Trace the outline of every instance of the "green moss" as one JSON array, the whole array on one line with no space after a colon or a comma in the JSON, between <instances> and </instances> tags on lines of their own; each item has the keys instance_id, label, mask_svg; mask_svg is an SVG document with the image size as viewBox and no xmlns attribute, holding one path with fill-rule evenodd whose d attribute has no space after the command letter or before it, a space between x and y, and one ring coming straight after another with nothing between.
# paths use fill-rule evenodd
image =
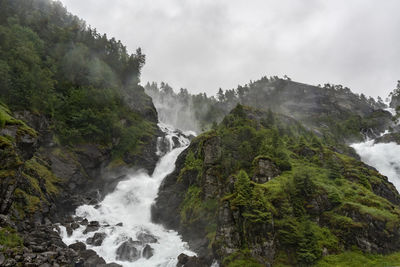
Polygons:
<instances>
[{"instance_id":1,"label":"green moss","mask_svg":"<svg viewBox=\"0 0 400 267\"><path fill-rule=\"evenodd\" d=\"M126 166L126 162L121 158L114 158L107 166L108 169L118 168L119 167Z\"/></svg>"},{"instance_id":2,"label":"green moss","mask_svg":"<svg viewBox=\"0 0 400 267\"><path fill-rule=\"evenodd\" d=\"M17 208L21 213L22 217L26 212L31 213L33 213L41 209L41 201L39 197L31 195L27 193L21 189L17 188L15 191L14 196L15 194L16 198L23 201L23 205L22 207L20 202Z\"/></svg>"},{"instance_id":3,"label":"green moss","mask_svg":"<svg viewBox=\"0 0 400 267\"><path fill-rule=\"evenodd\" d=\"M54 175L48 167L44 165L44 161L40 161L40 163L38 158L32 158L32 159L26 162L25 164L26 170L30 173L34 173L39 178L44 180L45 184L45 189L47 193L52 194L56 194L60 191L57 185L60 181L60 179ZM30 177L35 180L37 184L38 183L37 179ZM39 188L38 192L41 192L41 189Z\"/></svg>"},{"instance_id":4,"label":"green moss","mask_svg":"<svg viewBox=\"0 0 400 267\"><path fill-rule=\"evenodd\" d=\"M154 133L156 128L155 124L147 121L142 118L138 116L135 116L131 126L127 127L120 125L118 127L120 134L120 140L118 144L112 148L112 155L113 159L118 159L126 157L124 156L134 157L138 155L142 152L142 146L150 140Z\"/></svg>"},{"instance_id":5,"label":"green moss","mask_svg":"<svg viewBox=\"0 0 400 267\"><path fill-rule=\"evenodd\" d=\"M11 249L24 246L23 245L23 239L18 235L14 229L8 227L6 228L0 228L0 245L3 246L2 250Z\"/></svg>"},{"instance_id":6,"label":"green moss","mask_svg":"<svg viewBox=\"0 0 400 267\"><path fill-rule=\"evenodd\" d=\"M4 136L0 136L0 148L4 149L6 147L12 147L12 141L8 138Z\"/></svg>"},{"instance_id":7,"label":"green moss","mask_svg":"<svg viewBox=\"0 0 400 267\"><path fill-rule=\"evenodd\" d=\"M231 210L235 215L235 226L239 233L241 245L237 249L252 248L255 236L262 230L263 237L268 239L270 234L275 238L278 253L277 260L278 266L310 266L322 258L323 251L330 253L341 253L350 246L354 245L353 241L357 235L362 235L365 227L369 227L369 218L384 222L386 233L393 234L400 224L400 208L374 193L373 185L383 183L392 188L386 178L356 159L336 152L340 150L347 151L344 147L337 148L316 136L295 123L289 125L277 118L264 122L259 112L250 111L251 115L247 116L247 109L239 108L232 112L211 134L218 137L222 154L221 161L215 163L209 171L216 171L219 181L234 190L221 197L217 203L228 202ZM197 179L188 189L181 207L181 216L184 227L190 227L200 217L210 216L211 209L207 212L202 203L202 196L203 185L201 179ZM179 175L183 178L187 171L192 170L203 173L202 158L202 147L206 137L201 135L192 142L185 164ZM263 184L254 183L251 179L257 172L257 162L262 158L271 160L281 171L280 175ZM226 257L224 264L228 266L246 266L254 263L251 254L240 251ZM223 246L223 240L216 240L213 247ZM208 229L209 238L214 238L214 232ZM354 220L349 216L356 215Z\"/></svg>"},{"instance_id":8,"label":"green moss","mask_svg":"<svg viewBox=\"0 0 400 267\"><path fill-rule=\"evenodd\" d=\"M183 179L184 174L189 171L196 171L197 173L197 178L198 180L200 176L201 178L203 167L203 163L201 159L196 158L194 152L190 150L186 156L185 163L184 167L182 168L178 177L178 181L182 181Z\"/></svg>"},{"instance_id":9,"label":"green moss","mask_svg":"<svg viewBox=\"0 0 400 267\"><path fill-rule=\"evenodd\" d=\"M242 266L251 267L260 267L264 266L255 260L250 254L248 250L240 250L224 258L223 261L224 266L231 267L244 267Z\"/></svg>"},{"instance_id":10,"label":"green moss","mask_svg":"<svg viewBox=\"0 0 400 267\"><path fill-rule=\"evenodd\" d=\"M369 254L363 253L359 251L349 251L336 255L330 255L326 256L318 262L316 263L315 267L346 267L350 266L359 267L374 267L378 266L382 267L387 266L387 267L392 266L398 266L400 262L400 252L392 254L387 255Z\"/></svg>"},{"instance_id":11,"label":"green moss","mask_svg":"<svg viewBox=\"0 0 400 267\"><path fill-rule=\"evenodd\" d=\"M184 201L183 201L181 206L180 213L181 220L183 224L192 224L199 219L200 219L199 216L201 212L202 208L202 201L200 197L201 191L200 187L195 186L191 186L186 193Z\"/></svg>"}]
</instances>

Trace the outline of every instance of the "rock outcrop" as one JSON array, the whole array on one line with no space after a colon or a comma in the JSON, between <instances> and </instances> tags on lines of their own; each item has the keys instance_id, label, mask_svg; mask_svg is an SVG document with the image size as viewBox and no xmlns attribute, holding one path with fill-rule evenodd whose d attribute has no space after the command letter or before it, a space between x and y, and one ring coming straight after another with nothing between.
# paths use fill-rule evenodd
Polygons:
<instances>
[{"instance_id":1,"label":"rock outcrop","mask_svg":"<svg viewBox=\"0 0 400 267\"><path fill-rule=\"evenodd\" d=\"M348 249L355 246L363 251L373 253L386 253L398 250L400 219L400 197L393 185L373 168L352 157L338 153L336 149L317 141L311 132L289 119L275 115L274 125L266 124L264 119L268 114L247 108L241 107L234 110L222 123L218 129L204 134L194 139L189 147L178 158L175 171L164 180L152 212L153 220L180 232L202 261L210 264L215 257L223 267L235 261L256 266L270 266L276 262L278 256L289 252L292 264L308 264L325 255ZM323 242L331 239L332 243L319 247L315 243L319 234L324 235ZM378 208L366 199L373 199L383 205ZM274 132L274 127L281 127L281 138ZM180 256L180 265L189 259L185 256ZM303 136L307 136L311 142L305 141ZM243 145L248 140L249 146ZM169 214L180 214L175 217Z\"/></svg>"}]
</instances>

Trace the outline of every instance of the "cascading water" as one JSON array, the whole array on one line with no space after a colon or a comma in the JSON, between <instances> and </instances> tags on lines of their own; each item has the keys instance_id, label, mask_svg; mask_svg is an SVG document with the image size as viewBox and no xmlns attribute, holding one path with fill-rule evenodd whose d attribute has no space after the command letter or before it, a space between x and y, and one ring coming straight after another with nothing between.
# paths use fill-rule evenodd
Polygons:
<instances>
[{"instance_id":1,"label":"cascading water","mask_svg":"<svg viewBox=\"0 0 400 267\"><path fill-rule=\"evenodd\" d=\"M160 184L165 177L174 170L177 157L189 144L189 140L170 127L160 124L161 130L165 132L168 144L167 151L159 160L153 174L149 175L143 171L137 171L126 180L119 183L113 192L106 196L102 202L95 206L85 205L78 207L76 211L76 216L92 221L98 221L100 225L98 231L86 232L86 226L81 226L68 237L65 227L61 227L63 241L69 245L77 242L92 243L86 240L93 237L95 232L106 237L100 246L87 245L89 249L93 249L108 262L115 262L125 266L153 267L158 266L177 266L177 257L181 252L190 255L196 255L189 250L187 245L175 231L167 230L162 226L151 222L151 206L157 195ZM179 143L179 147L173 149L173 139ZM162 154L159 147L159 155Z\"/></svg>"},{"instance_id":2,"label":"cascading water","mask_svg":"<svg viewBox=\"0 0 400 267\"><path fill-rule=\"evenodd\" d=\"M369 165L374 167L382 174L388 177L389 181L394 184L398 191L400 191L400 145L393 142L391 143L377 143L373 140L369 140L363 143L353 144L352 146L360 156L362 161Z\"/></svg>"},{"instance_id":3,"label":"cascading water","mask_svg":"<svg viewBox=\"0 0 400 267\"><path fill-rule=\"evenodd\" d=\"M379 172L388 177L389 181L393 183L399 192L400 190L400 145L394 142L386 143L376 143L375 140L370 140L368 139L364 142L351 145L354 148L361 158L363 162L376 168ZM395 110L391 108L385 109L390 112L393 116L396 114ZM388 133L386 130L381 136Z\"/></svg>"}]
</instances>

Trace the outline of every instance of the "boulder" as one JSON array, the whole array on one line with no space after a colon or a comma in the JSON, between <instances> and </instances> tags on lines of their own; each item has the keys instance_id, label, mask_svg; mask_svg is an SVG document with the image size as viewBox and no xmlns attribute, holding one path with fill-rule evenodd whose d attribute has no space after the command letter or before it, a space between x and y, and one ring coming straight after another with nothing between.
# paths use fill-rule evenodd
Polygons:
<instances>
[{"instance_id":1,"label":"boulder","mask_svg":"<svg viewBox=\"0 0 400 267\"><path fill-rule=\"evenodd\" d=\"M82 242L78 242L73 244L72 244L68 246L70 248L76 251L82 251L86 250L86 245Z\"/></svg>"},{"instance_id":2,"label":"boulder","mask_svg":"<svg viewBox=\"0 0 400 267\"><path fill-rule=\"evenodd\" d=\"M151 258L154 254L154 249L149 245L147 243L142 252L142 257L146 258L147 259Z\"/></svg>"},{"instance_id":3,"label":"boulder","mask_svg":"<svg viewBox=\"0 0 400 267\"><path fill-rule=\"evenodd\" d=\"M116 257L117 260L124 261L128 261L132 262L140 258L140 253L138 249L136 247L138 244L138 242L136 242L131 239L129 239L129 240L122 243L118 248L116 252L117 256Z\"/></svg>"},{"instance_id":4,"label":"boulder","mask_svg":"<svg viewBox=\"0 0 400 267\"><path fill-rule=\"evenodd\" d=\"M95 233L93 237L87 239L86 242L87 244L95 246L101 246L103 242L103 241L106 237L107 235L104 233Z\"/></svg>"},{"instance_id":5,"label":"boulder","mask_svg":"<svg viewBox=\"0 0 400 267\"><path fill-rule=\"evenodd\" d=\"M207 267L210 265L205 262L205 261L200 258L199 258L196 256L189 256L183 253L181 253L178 257L178 262L176 266L179 267Z\"/></svg>"},{"instance_id":6,"label":"boulder","mask_svg":"<svg viewBox=\"0 0 400 267\"><path fill-rule=\"evenodd\" d=\"M100 225L98 221L90 221L83 233L86 234L90 232L94 232L98 230L100 226Z\"/></svg>"},{"instance_id":7,"label":"boulder","mask_svg":"<svg viewBox=\"0 0 400 267\"><path fill-rule=\"evenodd\" d=\"M144 232L139 232L141 233L137 234L137 239L143 243L143 244L148 243L156 243L158 240L152 235L148 233Z\"/></svg>"},{"instance_id":8,"label":"boulder","mask_svg":"<svg viewBox=\"0 0 400 267\"><path fill-rule=\"evenodd\" d=\"M89 250L82 251L80 254L84 262L84 267L97 267L102 264L106 264L105 260L99 256L97 254L94 250L89 249Z\"/></svg>"}]
</instances>

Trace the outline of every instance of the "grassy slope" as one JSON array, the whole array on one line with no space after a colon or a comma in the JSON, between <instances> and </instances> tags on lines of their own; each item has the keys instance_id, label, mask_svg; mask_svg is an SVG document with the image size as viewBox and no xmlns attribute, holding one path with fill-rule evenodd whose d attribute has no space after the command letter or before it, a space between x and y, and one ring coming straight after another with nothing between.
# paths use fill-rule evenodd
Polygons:
<instances>
[{"instance_id":1,"label":"grassy slope","mask_svg":"<svg viewBox=\"0 0 400 267\"><path fill-rule=\"evenodd\" d=\"M322 251L340 255L326 257L323 261L346 261L347 250L356 245L354 239L359 230L368 227L368 222L351 218L351 212L372 218L376 221L381 222L388 233L392 232L400 226L400 208L372 192L372 185L382 183L397 194L394 189L383 176L351 157L337 153L334 148L326 145L317 137L303 128L298 124L283 117L267 118L271 115L260 114L256 111L237 108L228 116L216 130L203 134L195 139L190 147L178 181L183 182L188 173L193 172L197 173L196 182L189 187L181 207L181 223L189 228L205 218L208 223L205 228L211 244L215 242L216 214L219 203L228 201L232 210L239 210L246 222L237 226L244 233L273 217L278 241L278 252L275 259L275 264L312 264L322 257ZM236 175L243 169L249 178L257 171L253 161L261 156L271 159L283 172L279 176L264 184L258 184L248 180L249 192L242 192L236 185L233 193L219 198L203 200L204 191L201 181L205 175L203 161L203 143L217 135L221 140L222 160L214 169L214 174L224 185L230 176ZM245 236L241 250L225 259L227 266L239 266L253 261L246 250L247 243ZM330 207L319 209L314 205L325 198ZM380 256L358 256L367 258L385 259ZM251 119L245 114L251 114L258 119ZM321 224L315 222L318 217ZM240 198L241 193L246 197Z\"/></svg>"}]
</instances>

